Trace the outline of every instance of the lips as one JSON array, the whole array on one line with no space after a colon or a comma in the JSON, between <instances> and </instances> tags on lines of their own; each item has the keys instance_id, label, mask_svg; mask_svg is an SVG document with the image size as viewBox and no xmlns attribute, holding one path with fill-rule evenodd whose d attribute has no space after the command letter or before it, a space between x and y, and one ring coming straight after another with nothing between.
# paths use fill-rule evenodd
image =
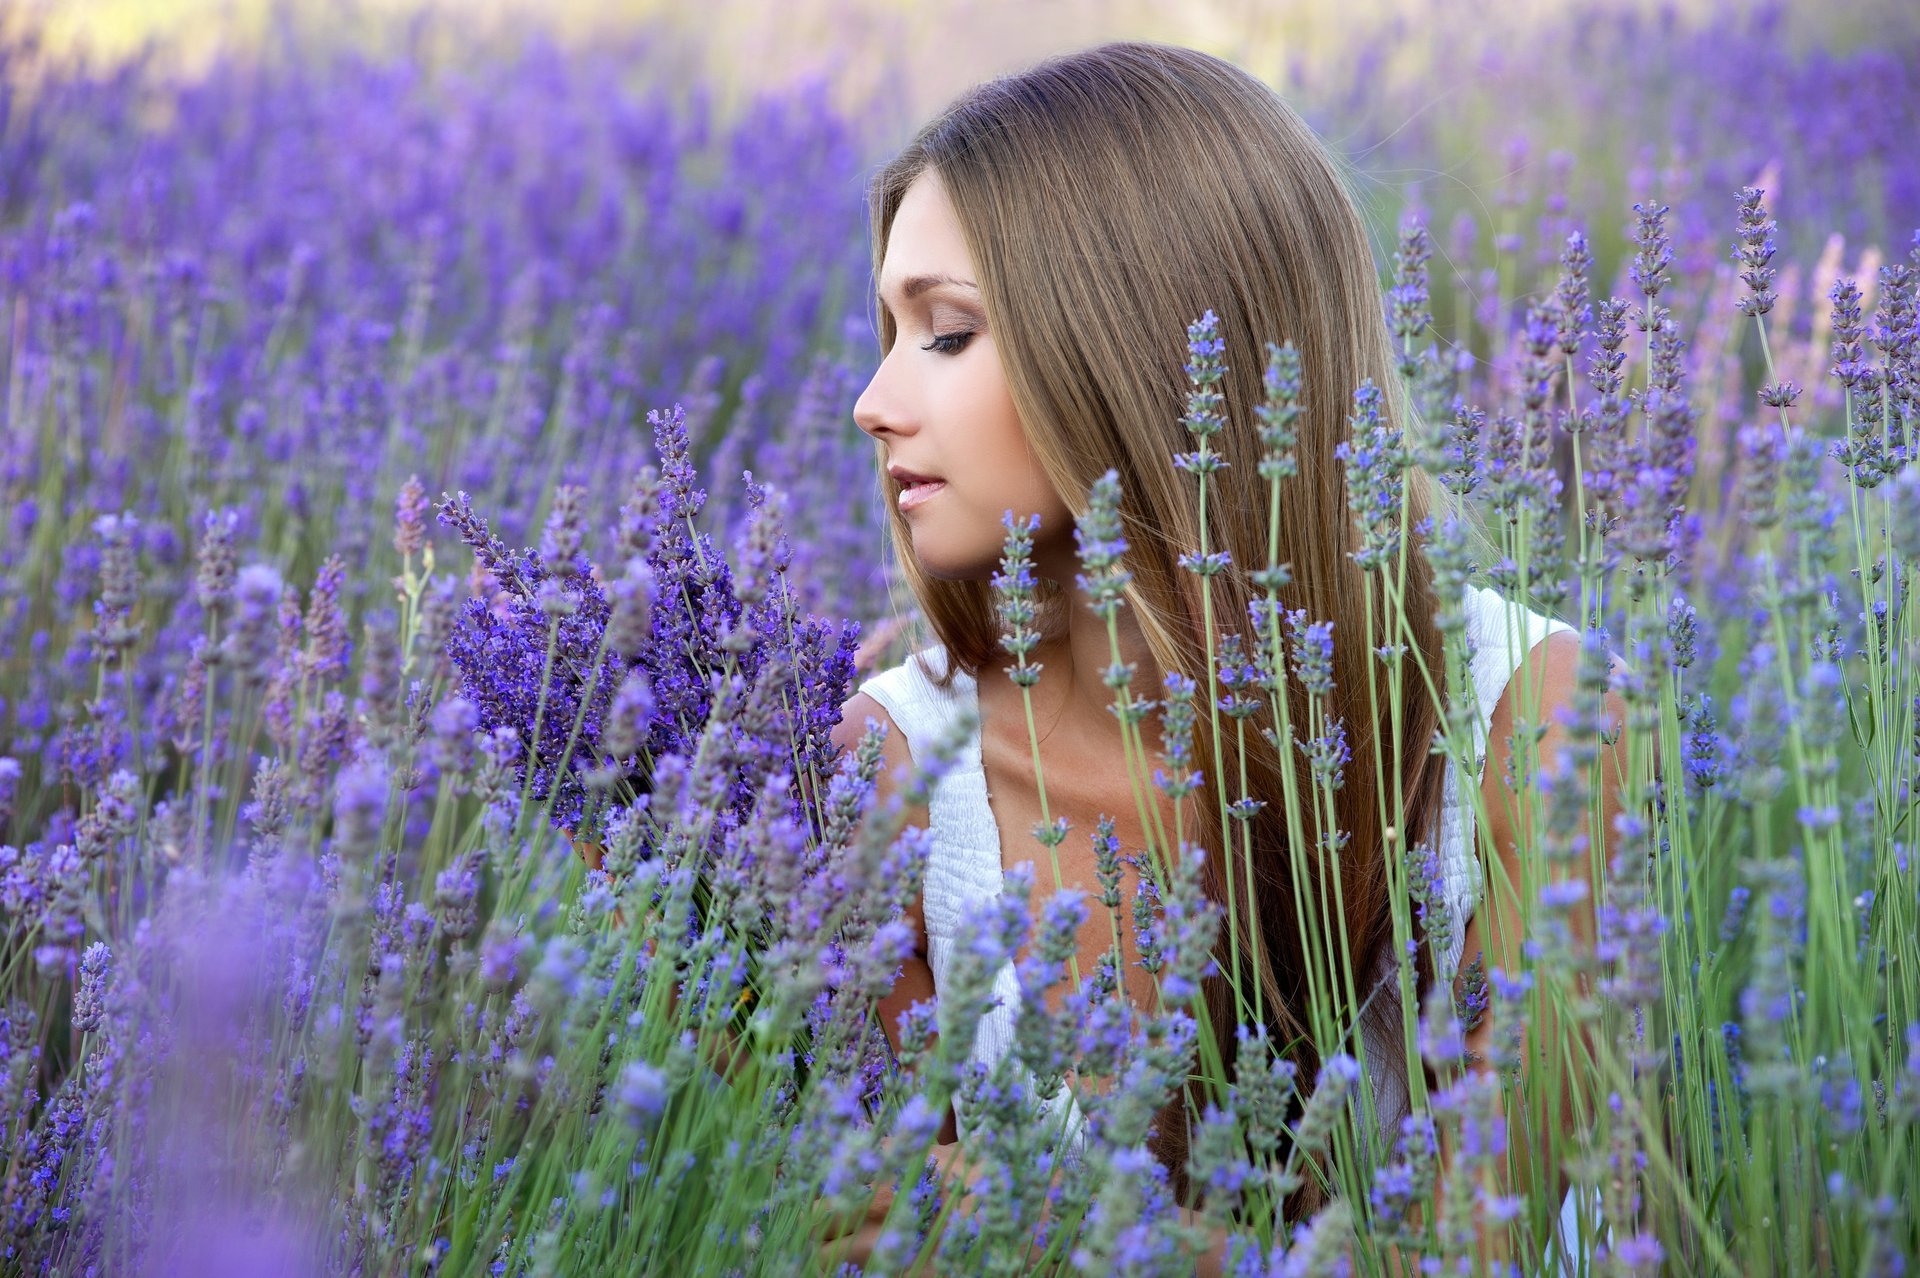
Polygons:
<instances>
[{"instance_id":1,"label":"lips","mask_svg":"<svg viewBox=\"0 0 1920 1278\"><path fill-rule=\"evenodd\" d=\"M888 473L904 486L910 487L915 485L927 483L943 482L935 477L912 472L903 468L891 467Z\"/></svg>"},{"instance_id":2,"label":"lips","mask_svg":"<svg viewBox=\"0 0 1920 1278\"><path fill-rule=\"evenodd\" d=\"M945 481L937 480L924 480L917 482L907 483L898 496L898 508L903 512L911 510L931 499L946 487Z\"/></svg>"}]
</instances>

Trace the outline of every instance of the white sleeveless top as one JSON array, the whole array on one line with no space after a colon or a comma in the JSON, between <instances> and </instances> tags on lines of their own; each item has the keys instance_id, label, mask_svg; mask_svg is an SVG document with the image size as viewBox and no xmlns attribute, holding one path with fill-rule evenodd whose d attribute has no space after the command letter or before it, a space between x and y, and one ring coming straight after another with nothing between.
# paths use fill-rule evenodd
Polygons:
<instances>
[{"instance_id":1,"label":"white sleeveless top","mask_svg":"<svg viewBox=\"0 0 1920 1278\"><path fill-rule=\"evenodd\" d=\"M958 923L967 907L990 900L1002 891L1001 835L989 804L977 725L969 742L931 792L929 804L931 847L924 888L927 957L937 989L951 966ZM1552 632L1573 628L1513 604L1492 590L1470 585L1464 597L1473 682L1478 701L1480 758L1475 773L1484 769L1484 744L1494 708L1514 671L1527 652ZM924 657L936 676L945 672L946 650L938 644L867 680L859 688L885 707L916 757L942 735L951 720L964 711L978 720L977 683L962 671L943 692L922 671L916 657ZM1462 799L1456 765L1449 759L1439 830L1446 902L1455 924L1449 944L1436 956L1435 980L1452 980L1459 962L1462 935L1476 903L1479 874L1474 850L1474 809ZM1011 1048L1020 993L1011 961L998 971L993 988L997 1001L979 1022L970 1057L990 1070ZM1404 1052L1397 1033L1388 1041L1377 1041L1370 1020L1362 1022L1361 1056L1367 1061L1378 1113L1388 1117L1404 1110L1404 1085L1385 1063ZM1083 1119L1069 1090L1061 1089L1053 1103L1066 1103L1065 1129L1076 1142L1084 1135ZM1393 956L1389 953L1375 979L1392 972ZM956 1119L964 1131L968 1121L956 1099Z\"/></svg>"}]
</instances>

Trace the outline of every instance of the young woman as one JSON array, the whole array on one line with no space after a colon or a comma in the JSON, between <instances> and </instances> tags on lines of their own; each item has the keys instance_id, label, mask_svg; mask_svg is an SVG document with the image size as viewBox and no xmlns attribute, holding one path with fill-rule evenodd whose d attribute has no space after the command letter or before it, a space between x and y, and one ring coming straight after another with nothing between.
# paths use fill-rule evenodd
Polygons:
<instances>
[{"instance_id":1,"label":"young woman","mask_svg":"<svg viewBox=\"0 0 1920 1278\"><path fill-rule=\"evenodd\" d=\"M978 714L977 738L911 821L932 827L933 854L915 924L923 942L881 1010L890 1036L902 1009L938 991L962 908L999 890L1003 866L1052 863L1035 835L1042 798L1020 690L1009 680L990 583L1003 549L1002 512L1040 516L1033 557L1044 614L1033 714L1048 811L1075 831L1058 850L1065 882L1098 898L1089 833L1108 815L1128 852L1147 845L1108 687L1109 635L1078 586L1074 527L1095 478L1119 471L1130 586L1118 630L1136 695L1157 696L1169 671L1206 681L1207 651L1199 578L1176 561L1202 546L1197 484L1170 461L1194 445L1183 424L1187 324L1212 309L1225 342L1227 427L1213 442L1230 467L1210 477L1206 546L1230 554L1231 568L1213 579L1213 624L1252 637L1248 572L1268 563L1268 497L1251 408L1260 402L1265 342L1290 340L1302 355L1306 408L1299 422L1299 474L1284 481L1277 559L1293 570L1281 602L1333 623L1335 692L1352 748L1336 819L1351 839L1341 864L1346 936L1356 970L1385 980L1360 1035L1385 1131L1406 1112L1407 1078L1394 985L1387 849L1430 838L1441 846L1458 941L1434 961L1421 946L1419 988L1454 979L1463 953L1514 966L1517 928L1483 926L1473 813L1443 756L1428 752L1441 712L1416 677L1406 680L1399 832L1383 829L1375 805L1395 766L1374 772L1375 735L1388 755L1392 737L1367 717L1366 592L1385 617L1377 584L1348 556L1355 543L1336 446L1346 435L1353 388L1371 378L1406 425L1375 264L1334 158L1272 90L1222 60L1184 48L1121 42L1058 58L974 88L933 121L877 176L870 191L882 361L855 407L856 424L874 440L898 558L937 644L867 682L846 704L838 740L851 748L871 720L887 724L887 770L900 769L960 715ZM1273 1042L1305 1038L1307 988L1289 861L1281 769L1296 768L1307 793L1306 761L1248 733L1248 758L1214 758L1203 716L1195 767L1249 777L1251 794L1270 800L1252 824L1253 865L1223 847L1210 788L1185 802L1188 838L1209 848L1210 894L1224 902L1221 869L1258 886L1237 925L1260 959L1241 979L1261 982ZM1517 716L1548 725L1539 756L1552 760L1563 733L1552 712L1571 692L1579 640L1569 629L1471 588L1463 602L1479 651L1473 670L1488 755L1481 785L1492 848L1520 883L1512 835L1519 799L1505 784L1508 737ZM1411 640L1434 672L1444 669L1430 569L1412 554L1406 578ZM1017 993L1008 967L999 983L1006 1002L979 1025L972 1055L989 1064L1009 1049ZM1181 1186L1187 1137L1178 1104L1162 1115L1154 1149ZM1090 972L1110 943L1109 921L1096 906L1081 932L1079 969ZM1154 983L1127 937L1125 991L1142 1007L1153 1005ZM1206 989L1214 1027L1231 1042L1235 1019L1224 980ZM1409 476L1410 527L1436 499L1422 474ZM1318 1065L1310 1040L1294 1054L1306 1080ZM1526 655L1537 686L1508 679ZM1169 830L1173 806L1154 791Z\"/></svg>"}]
</instances>

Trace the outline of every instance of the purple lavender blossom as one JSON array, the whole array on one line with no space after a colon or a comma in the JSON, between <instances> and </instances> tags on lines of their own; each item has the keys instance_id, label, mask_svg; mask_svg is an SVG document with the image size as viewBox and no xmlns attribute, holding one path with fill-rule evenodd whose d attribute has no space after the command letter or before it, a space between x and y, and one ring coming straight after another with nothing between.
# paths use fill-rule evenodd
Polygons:
<instances>
[{"instance_id":1,"label":"purple lavender blossom","mask_svg":"<svg viewBox=\"0 0 1920 1278\"><path fill-rule=\"evenodd\" d=\"M1775 253L1774 233L1776 225L1761 203L1765 191L1756 187L1744 187L1738 192L1739 214L1736 243L1732 256L1742 267L1740 277L1750 291L1736 303L1743 314L1757 318L1771 310L1778 298L1772 287L1776 271L1768 265Z\"/></svg>"}]
</instances>

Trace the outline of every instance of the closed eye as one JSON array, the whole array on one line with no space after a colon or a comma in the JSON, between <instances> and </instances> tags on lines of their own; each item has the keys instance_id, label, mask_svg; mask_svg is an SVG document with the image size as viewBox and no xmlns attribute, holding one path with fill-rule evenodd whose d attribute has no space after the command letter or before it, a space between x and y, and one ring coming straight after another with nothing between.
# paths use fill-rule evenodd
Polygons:
<instances>
[{"instance_id":1,"label":"closed eye","mask_svg":"<svg viewBox=\"0 0 1920 1278\"><path fill-rule=\"evenodd\" d=\"M976 334L973 330L965 330L955 333L934 335L932 341L921 349L946 354L956 354L964 348L970 338Z\"/></svg>"}]
</instances>

